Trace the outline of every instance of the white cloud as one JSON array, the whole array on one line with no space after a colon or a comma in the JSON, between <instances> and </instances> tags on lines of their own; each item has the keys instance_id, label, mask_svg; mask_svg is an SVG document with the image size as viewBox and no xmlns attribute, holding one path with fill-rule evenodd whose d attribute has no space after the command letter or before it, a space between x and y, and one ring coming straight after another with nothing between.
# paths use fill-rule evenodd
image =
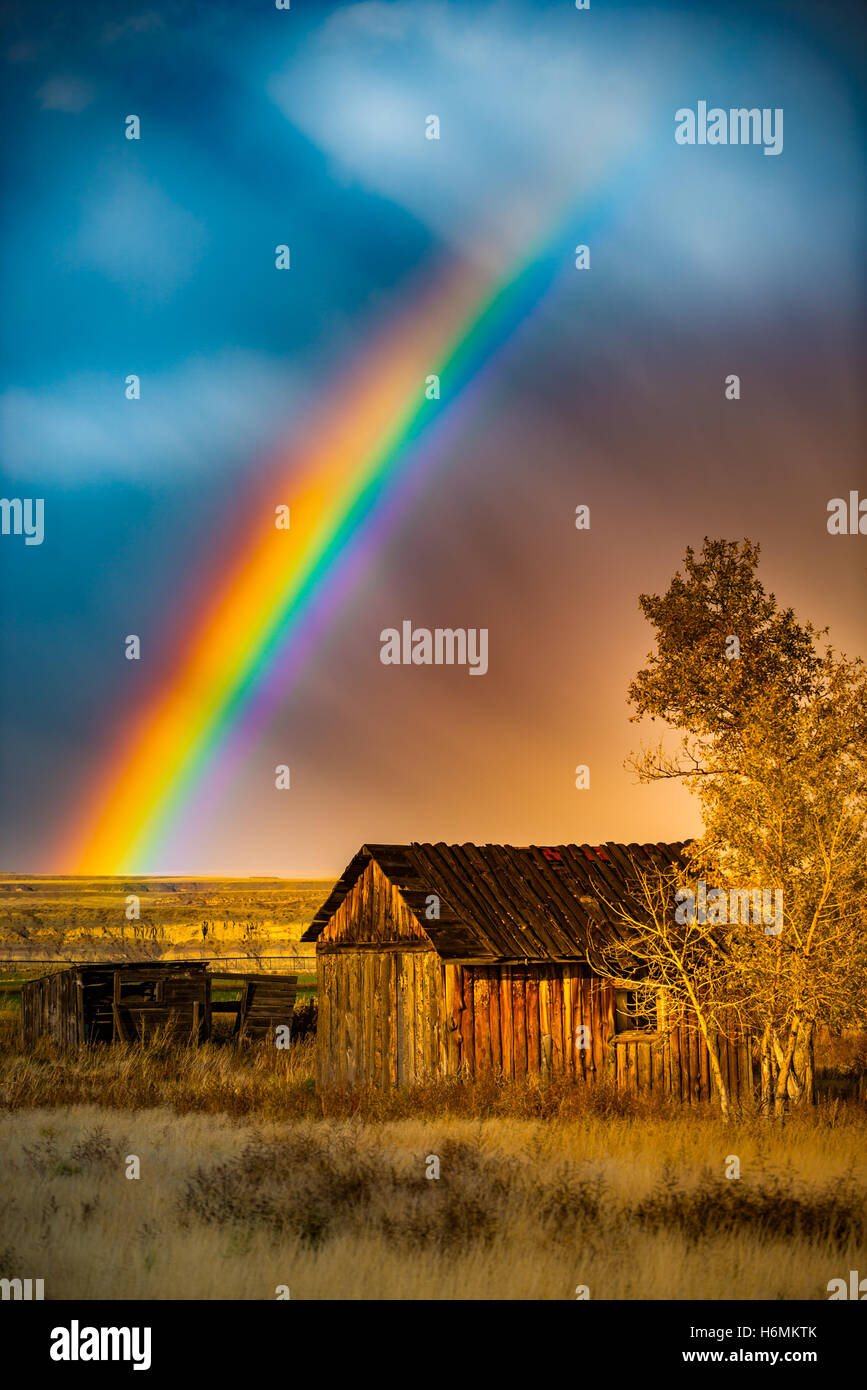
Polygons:
<instances>
[{"instance_id":1,"label":"white cloud","mask_svg":"<svg viewBox=\"0 0 867 1390\"><path fill-rule=\"evenodd\" d=\"M75 481L109 477L128 478L207 473L242 463L245 468L278 439L302 406L307 392L296 371L260 354L227 351L215 357L190 360L173 371L141 374L141 400L126 400L123 376L86 374L38 390L10 387L0 397L0 447L7 472L21 479Z\"/></svg>"},{"instance_id":2,"label":"white cloud","mask_svg":"<svg viewBox=\"0 0 867 1390\"><path fill-rule=\"evenodd\" d=\"M36 93L43 110L51 110L77 114L86 108L94 99L94 89L90 84L76 77L55 76L43 84Z\"/></svg>"},{"instance_id":3,"label":"white cloud","mask_svg":"<svg viewBox=\"0 0 867 1390\"><path fill-rule=\"evenodd\" d=\"M81 223L69 251L70 264L98 270L113 281L132 290L146 290L164 296L189 277L207 242L207 230L194 216L179 206L155 183L133 173L123 173L117 177L108 192L88 190L82 202Z\"/></svg>"},{"instance_id":4,"label":"white cloud","mask_svg":"<svg viewBox=\"0 0 867 1390\"><path fill-rule=\"evenodd\" d=\"M362 3L346 6L329 16L323 31L327 40L352 42L359 35L370 38L390 41L404 38L411 22L407 4L384 3L380 0L362 0ZM416 9L434 9L434 6L416 5Z\"/></svg>"},{"instance_id":5,"label":"white cloud","mask_svg":"<svg viewBox=\"0 0 867 1390\"><path fill-rule=\"evenodd\" d=\"M563 24L528 22L496 5L484 11L414 1L393 4L367 3L342 7L268 83L269 95L281 111L355 180L403 206L449 244L471 253L509 259L597 188L623 157L651 138L655 76L636 75L618 52L583 43L580 26L564 41ZM429 114L440 116L441 140L425 140L424 121Z\"/></svg>"}]
</instances>

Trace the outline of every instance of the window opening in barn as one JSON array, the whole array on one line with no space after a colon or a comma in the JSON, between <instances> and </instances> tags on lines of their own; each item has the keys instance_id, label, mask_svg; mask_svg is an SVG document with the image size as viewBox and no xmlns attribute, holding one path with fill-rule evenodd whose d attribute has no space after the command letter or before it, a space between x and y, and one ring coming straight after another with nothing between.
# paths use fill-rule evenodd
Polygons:
<instances>
[{"instance_id":1,"label":"window opening in barn","mask_svg":"<svg viewBox=\"0 0 867 1390\"><path fill-rule=\"evenodd\" d=\"M637 991L632 990L615 990L615 1034L640 1031L645 1032L656 1032L657 1028L656 1012L653 1006L645 1001L639 1003Z\"/></svg>"},{"instance_id":2,"label":"window opening in barn","mask_svg":"<svg viewBox=\"0 0 867 1390\"><path fill-rule=\"evenodd\" d=\"M120 985L120 1002L128 1004L154 1004L163 1002L163 981L122 981Z\"/></svg>"}]
</instances>

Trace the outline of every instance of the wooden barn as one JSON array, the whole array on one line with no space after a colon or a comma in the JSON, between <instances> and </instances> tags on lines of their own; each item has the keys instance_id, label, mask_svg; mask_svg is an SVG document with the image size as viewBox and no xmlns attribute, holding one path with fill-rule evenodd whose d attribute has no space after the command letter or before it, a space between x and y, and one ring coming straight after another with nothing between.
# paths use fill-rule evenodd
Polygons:
<instances>
[{"instance_id":1,"label":"wooden barn","mask_svg":"<svg viewBox=\"0 0 867 1390\"><path fill-rule=\"evenodd\" d=\"M132 1041L149 1037L155 1029L167 1027L178 1041L204 1041L210 1037L213 1013L231 1014L230 1035L249 1041L275 1040L277 1027L292 1027L298 975L216 973L203 960L135 963L108 962L80 964L23 983L21 990L21 1025L24 1044L30 1046L43 1036L64 1047L75 1048L87 1042ZM238 994L236 999L212 1003L212 985L222 979L224 990Z\"/></svg>"},{"instance_id":2,"label":"wooden barn","mask_svg":"<svg viewBox=\"0 0 867 1390\"><path fill-rule=\"evenodd\" d=\"M76 1048L86 1042L126 1040L145 1037L156 1028L169 1024L177 1037L203 1039L210 1035L210 980L205 962L108 963L79 964L26 982L21 991L21 1024L23 1041L28 1047L44 1036L63 1047Z\"/></svg>"},{"instance_id":3,"label":"wooden barn","mask_svg":"<svg viewBox=\"0 0 867 1390\"><path fill-rule=\"evenodd\" d=\"M428 844L364 846L354 858L301 940L316 942L318 979L317 1076L322 1086L393 1085L493 1071L511 1078L563 1074L590 1081L605 1075L631 1091L665 1092L687 1101L707 1100L712 1094L707 1047L686 1020L673 1027L662 1017L637 1020L634 998L615 981L595 975L586 962L588 943L607 926L600 901L623 901L636 863L676 863L684 845L607 844L528 847ZM748 1039L719 1039L722 1070L733 1097L753 1089L753 1057Z\"/></svg>"}]
</instances>

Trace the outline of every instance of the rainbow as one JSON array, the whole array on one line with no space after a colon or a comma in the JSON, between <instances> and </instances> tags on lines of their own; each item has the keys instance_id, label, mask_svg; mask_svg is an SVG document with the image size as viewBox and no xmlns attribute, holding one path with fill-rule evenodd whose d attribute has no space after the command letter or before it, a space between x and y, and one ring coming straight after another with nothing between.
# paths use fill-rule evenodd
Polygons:
<instances>
[{"instance_id":1,"label":"rainbow","mask_svg":"<svg viewBox=\"0 0 867 1390\"><path fill-rule=\"evenodd\" d=\"M334 613L340 608L387 530L405 508L449 422L454 423L454 402L466 395L560 273L571 273L572 218L517 266L498 278L480 263L464 263L431 280L423 294L328 397L326 407L305 432L305 443L273 484L273 503L291 506L291 529L278 530L272 508L260 508L252 528L196 617L168 680L133 717L109 752L84 804L75 806L74 828L59 853L60 871L94 875L154 872L181 817L196 800L210 801L289 688ZM594 229L610 206L610 197L579 216L583 239ZM423 383L432 372L441 377L442 400L428 400Z\"/></svg>"}]
</instances>

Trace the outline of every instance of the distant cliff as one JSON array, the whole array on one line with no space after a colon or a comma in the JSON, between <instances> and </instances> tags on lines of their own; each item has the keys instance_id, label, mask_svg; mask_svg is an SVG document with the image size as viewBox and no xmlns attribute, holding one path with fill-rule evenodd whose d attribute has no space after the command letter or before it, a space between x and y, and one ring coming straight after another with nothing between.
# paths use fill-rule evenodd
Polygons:
<instances>
[{"instance_id":1,"label":"distant cliff","mask_svg":"<svg viewBox=\"0 0 867 1390\"><path fill-rule=\"evenodd\" d=\"M282 954L293 951L303 931L333 886L332 881L259 879L62 878L7 875L0 877L0 958L81 955L200 955L267 952Z\"/></svg>"}]
</instances>

